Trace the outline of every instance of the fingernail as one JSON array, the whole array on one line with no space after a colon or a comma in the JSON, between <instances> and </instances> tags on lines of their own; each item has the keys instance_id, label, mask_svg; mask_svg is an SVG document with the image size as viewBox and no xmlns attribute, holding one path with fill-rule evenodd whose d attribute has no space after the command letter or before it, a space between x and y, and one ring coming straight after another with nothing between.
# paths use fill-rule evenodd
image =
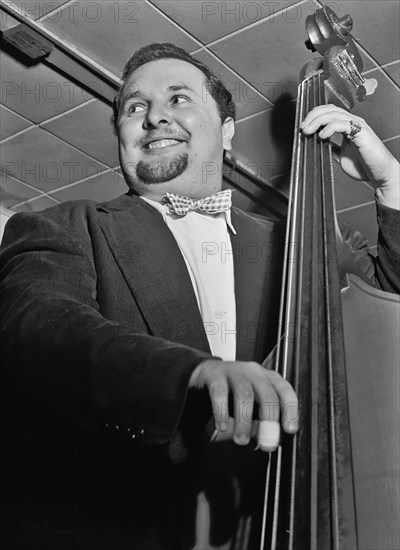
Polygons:
<instances>
[{"instance_id":1,"label":"fingernail","mask_svg":"<svg viewBox=\"0 0 400 550\"><path fill-rule=\"evenodd\" d=\"M258 447L265 451L273 451L278 447L280 438L280 426L279 422L263 420L259 422L258 443Z\"/></svg>"},{"instance_id":2,"label":"fingernail","mask_svg":"<svg viewBox=\"0 0 400 550\"><path fill-rule=\"evenodd\" d=\"M220 432L221 431L227 431L227 427L228 428L226 423L225 422L221 422L223 423L220 423L218 428Z\"/></svg>"},{"instance_id":3,"label":"fingernail","mask_svg":"<svg viewBox=\"0 0 400 550\"><path fill-rule=\"evenodd\" d=\"M287 433L291 434L295 434L298 430L299 426L298 422L292 421L294 422L285 422L285 424L284 428Z\"/></svg>"},{"instance_id":4,"label":"fingernail","mask_svg":"<svg viewBox=\"0 0 400 550\"><path fill-rule=\"evenodd\" d=\"M246 445L249 443L249 439L247 435L243 434L234 437L235 444L242 445Z\"/></svg>"}]
</instances>

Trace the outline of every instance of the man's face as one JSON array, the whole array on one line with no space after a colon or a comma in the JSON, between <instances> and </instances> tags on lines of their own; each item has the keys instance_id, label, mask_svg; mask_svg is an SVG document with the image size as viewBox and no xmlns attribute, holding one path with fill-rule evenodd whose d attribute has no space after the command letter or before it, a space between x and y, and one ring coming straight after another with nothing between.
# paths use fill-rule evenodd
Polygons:
<instances>
[{"instance_id":1,"label":"man's face","mask_svg":"<svg viewBox=\"0 0 400 550\"><path fill-rule=\"evenodd\" d=\"M119 150L121 166L128 183L136 192L151 199L160 200L167 191L198 198L212 194L220 190L222 182L222 161L223 149L230 149L230 144L234 129L233 119L228 119L222 125L216 103L207 90L205 84L205 75L196 67L185 61L176 59L162 59L148 63L136 69L124 86L119 115Z\"/></svg>"}]
</instances>

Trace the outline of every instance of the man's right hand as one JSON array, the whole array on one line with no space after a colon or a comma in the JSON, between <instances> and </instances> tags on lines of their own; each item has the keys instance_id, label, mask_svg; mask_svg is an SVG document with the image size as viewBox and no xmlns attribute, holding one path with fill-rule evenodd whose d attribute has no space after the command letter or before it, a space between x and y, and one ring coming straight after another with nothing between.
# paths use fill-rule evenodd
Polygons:
<instances>
[{"instance_id":1,"label":"man's right hand","mask_svg":"<svg viewBox=\"0 0 400 550\"><path fill-rule=\"evenodd\" d=\"M249 443L251 437L254 402L258 403L260 424L258 436L258 444L261 449L270 452L275 450L279 444L280 424L285 432L293 434L298 430L298 402L296 394L288 381L275 371L263 369L260 364L253 362L206 360L195 369L190 379L189 386L200 388L207 387L210 395L216 427L220 431L227 431L229 395L232 395L234 404L234 418L233 441L241 446Z\"/></svg>"}]
</instances>

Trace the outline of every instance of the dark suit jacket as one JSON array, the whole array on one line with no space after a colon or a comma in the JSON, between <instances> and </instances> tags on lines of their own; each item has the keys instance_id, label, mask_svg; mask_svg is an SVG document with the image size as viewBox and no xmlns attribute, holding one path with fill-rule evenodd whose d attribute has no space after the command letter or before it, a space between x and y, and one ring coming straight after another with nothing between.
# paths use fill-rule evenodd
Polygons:
<instances>
[{"instance_id":1,"label":"dark suit jacket","mask_svg":"<svg viewBox=\"0 0 400 550\"><path fill-rule=\"evenodd\" d=\"M187 453L202 438L202 430L212 411L206 393L186 390L192 370L211 355L187 269L176 242L158 212L136 196L125 195L103 205L87 201L63 204L40 213L14 215L7 226L1 263L2 377L2 464L3 548L22 550L36 548L102 550L178 548L173 518L175 512L170 499L181 502L180 488L191 471ZM284 237L282 224L254 217L233 208L232 221L238 235L231 235L234 257L237 316L237 359L262 361L275 343ZM381 207L379 215L383 218L379 262L362 255L359 262L373 283L392 292L400 287L397 270L399 213Z\"/></svg>"}]
</instances>

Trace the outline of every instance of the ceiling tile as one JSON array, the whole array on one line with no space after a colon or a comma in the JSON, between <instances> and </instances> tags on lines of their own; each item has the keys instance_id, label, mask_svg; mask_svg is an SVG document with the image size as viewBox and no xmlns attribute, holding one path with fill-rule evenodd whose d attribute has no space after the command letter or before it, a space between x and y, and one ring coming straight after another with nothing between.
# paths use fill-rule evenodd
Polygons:
<instances>
[{"instance_id":1,"label":"ceiling tile","mask_svg":"<svg viewBox=\"0 0 400 550\"><path fill-rule=\"evenodd\" d=\"M378 135L381 139L385 139L399 135L399 118L400 114L399 89L379 70L368 73L368 78L375 78L379 84L373 95L369 96L366 101L362 102L357 101L352 111L357 115L363 117Z\"/></svg>"},{"instance_id":2,"label":"ceiling tile","mask_svg":"<svg viewBox=\"0 0 400 550\"><path fill-rule=\"evenodd\" d=\"M9 208L17 204L30 199L40 194L39 191L21 182L9 175L3 172L0 172L0 196L1 204L7 208Z\"/></svg>"},{"instance_id":3,"label":"ceiling tile","mask_svg":"<svg viewBox=\"0 0 400 550\"><path fill-rule=\"evenodd\" d=\"M151 2L202 42L206 44L263 19L267 17L272 17L284 7L286 9L297 2L296 0L281 2L262 2L243 0L233 2L233 1L214 0L209 2L196 0L151 0Z\"/></svg>"},{"instance_id":4,"label":"ceiling tile","mask_svg":"<svg viewBox=\"0 0 400 550\"><path fill-rule=\"evenodd\" d=\"M359 230L367 239L370 246L375 246L377 241L378 231L378 227L376 219L376 207L375 203L372 203L349 210L338 214L338 221L343 222L355 229Z\"/></svg>"},{"instance_id":5,"label":"ceiling tile","mask_svg":"<svg viewBox=\"0 0 400 550\"><path fill-rule=\"evenodd\" d=\"M400 4L398 0L335 0L335 3L328 0L322 0L322 3L326 4L334 10L340 17L348 13L352 17L354 24L352 34L353 38L362 45L375 60L380 64L386 64L399 58L399 44L400 28L399 26L400 14L399 10Z\"/></svg>"},{"instance_id":6,"label":"ceiling tile","mask_svg":"<svg viewBox=\"0 0 400 550\"><path fill-rule=\"evenodd\" d=\"M91 176L98 174L107 167L71 147L66 143L44 130L37 127L34 128L11 138L2 145L3 160L1 167L3 171L36 188L47 192Z\"/></svg>"},{"instance_id":7,"label":"ceiling tile","mask_svg":"<svg viewBox=\"0 0 400 550\"><path fill-rule=\"evenodd\" d=\"M210 48L213 52L247 80L251 82L267 97L273 102L282 96L296 98L300 70L312 57L304 44L307 37L305 29L305 17L316 10L313 2L306 2L305 4L285 10L272 19L223 40Z\"/></svg>"},{"instance_id":8,"label":"ceiling tile","mask_svg":"<svg viewBox=\"0 0 400 550\"><path fill-rule=\"evenodd\" d=\"M38 0L32 1L22 0L7 0L12 4L17 8L18 8L18 12L31 18L36 20L49 14L55 10L63 4L69 1L67 0Z\"/></svg>"},{"instance_id":9,"label":"ceiling tile","mask_svg":"<svg viewBox=\"0 0 400 550\"><path fill-rule=\"evenodd\" d=\"M242 80L209 53L202 51L193 56L207 65L224 83L226 87L232 94L237 110L237 119L243 118L265 109L271 108L271 103L251 88ZM256 82L253 86L258 90Z\"/></svg>"},{"instance_id":10,"label":"ceiling tile","mask_svg":"<svg viewBox=\"0 0 400 550\"><path fill-rule=\"evenodd\" d=\"M122 194L127 193L128 188L123 177L115 171L110 171L55 192L52 196L61 201L84 199L93 200L97 202L101 202L110 200Z\"/></svg>"},{"instance_id":11,"label":"ceiling tile","mask_svg":"<svg viewBox=\"0 0 400 550\"><path fill-rule=\"evenodd\" d=\"M32 125L30 122L11 111L0 104L0 138L1 140L6 138Z\"/></svg>"},{"instance_id":12,"label":"ceiling tile","mask_svg":"<svg viewBox=\"0 0 400 550\"><path fill-rule=\"evenodd\" d=\"M172 42L190 51L197 49L197 44L183 32L178 29L153 7L140 0L135 2L117 2L113 1L91 2L74 2L66 5L65 9L61 10L54 21L50 15L48 20L43 20L41 24L62 38L73 44L77 49L90 57L95 61L118 76L122 73L122 69L135 50L153 42Z\"/></svg>"},{"instance_id":13,"label":"ceiling tile","mask_svg":"<svg viewBox=\"0 0 400 550\"><path fill-rule=\"evenodd\" d=\"M254 172L256 176L268 181L279 174L283 174L290 170L293 135L293 125L295 105L292 101L257 115L237 124L233 144L232 155L245 164L246 167Z\"/></svg>"},{"instance_id":14,"label":"ceiling tile","mask_svg":"<svg viewBox=\"0 0 400 550\"><path fill-rule=\"evenodd\" d=\"M112 109L99 100L96 100L41 125L42 127L89 155L95 158L108 166L113 167L119 165L117 139L113 132L111 120Z\"/></svg>"},{"instance_id":15,"label":"ceiling tile","mask_svg":"<svg viewBox=\"0 0 400 550\"><path fill-rule=\"evenodd\" d=\"M27 202L21 204L11 209L16 212L23 212L40 211L50 207L55 206L60 203L58 201L46 195L40 195L39 197Z\"/></svg>"},{"instance_id":16,"label":"ceiling tile","mask_svg":"<svg viewBox=\"0 0 400 550\"><path fill-rule=\"evenodd\" d=\"M347 176L342 170L337 163L334 163L333 168L335 184L335 197L336 209L339 210L366 203L366 202L373 201L375 194L373 189L366 183L362 181L357 181Z\"/></svg>"},{"instance_id":17,"label":"ceiling tile","mask_svg":"<svg viewBox=\"0 0 400 550\"><path fill-rule=\"evenodd\" d=\"M400 86L400 62L398 61L396 62L383 68L386 73L395 81L398 86Z\"/></svg>"},{"instance_id":18,"label":"ceiling tile","mask_svg":"<svg viewBox=\"0 0 400 550\"><path fill-rule=\"evenodd\" d=\"M41 63L28 67L22 64L6 53L1 52L2 82L0 102L12 110L32 121L38 123L68 110L86 101L92 97L80 87Z\"/></svg>"}]
</instances>

